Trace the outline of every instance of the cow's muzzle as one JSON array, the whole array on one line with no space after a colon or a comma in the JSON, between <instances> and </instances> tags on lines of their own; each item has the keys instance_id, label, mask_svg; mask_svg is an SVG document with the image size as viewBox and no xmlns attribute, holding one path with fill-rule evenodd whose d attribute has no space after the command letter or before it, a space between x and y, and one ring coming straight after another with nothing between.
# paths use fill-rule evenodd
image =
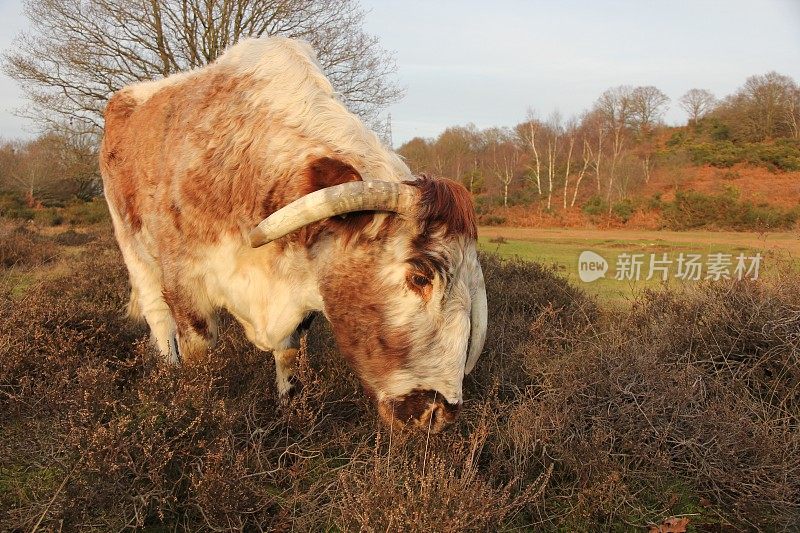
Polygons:
<instances>
[{"instance_id":1,"label":"cow's muzzle","mask_svg":"<svg viewBox=\"0 0 800 533\"><path fill-rule=\"evenodd\" d=\"M432 390L415 390L402 397L379 402L378 408L380 416L387 424L399 427L411 427L434 433L438 432L454 421L461 409L461 402L454 404L447 402L441 394Z\"/></svg>"}]
</instances>

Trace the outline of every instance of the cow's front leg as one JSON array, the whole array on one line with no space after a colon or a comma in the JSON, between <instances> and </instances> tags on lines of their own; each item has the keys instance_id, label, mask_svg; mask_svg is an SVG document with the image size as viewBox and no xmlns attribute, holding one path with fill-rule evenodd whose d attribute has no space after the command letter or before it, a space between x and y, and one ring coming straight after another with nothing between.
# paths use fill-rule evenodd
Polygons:
<instances>
[{"instance_id":1,"label":"cow's front leg","mask_svg":"<svg viewBox=\"0 0 800 533\"><path fill-rule=\"evenodd\" d=\"M294 387L292 380L295 368L295 362L298 350L298 347L288 347L284 349L277 349L273 351L276 367L276 380L279 397L282 404L287 404L291 396L291 393Z\"/></svg>"},{"instance_id":2,"label":"cow's front leg","mask_svg":"<svg viewBox=\"0 0 800 533\"><path fill-rule=\"evenodd\" d=\"M209 347L215 343L218 335L218 322L215 313L206 306L199 305L196 298L192 298L190 292L173 288L164 292L165 298L174 318L176 328L175 337L171 342L170 349L177 351L179 357L182 362L202 360L207 353Z\"/></svg>"},{"instance_id":3,"label":"cow's front leg","mask_svg":"<svg viewBox=\"0 0 800 533\"><path fill-rule=\"evenodd\" d=\"M288 403L296 386L293 379L295 371L295 363L301 340L308 330L315 315L310 314L302 321L291 335L281 343L281 346L273 351L276 367L276 380L279 397L283 405Z\"/></svg>"}]
</instances>

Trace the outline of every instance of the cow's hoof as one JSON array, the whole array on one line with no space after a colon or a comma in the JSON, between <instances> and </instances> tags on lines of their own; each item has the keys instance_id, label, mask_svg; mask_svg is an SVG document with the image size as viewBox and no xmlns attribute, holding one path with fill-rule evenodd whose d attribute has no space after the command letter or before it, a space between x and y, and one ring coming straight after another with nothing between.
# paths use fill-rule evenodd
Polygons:
<instances>
[{"instance_id":1,"label":"cow's hoof","mask_svg":"<svg viewBox=\"0 0 800 533\"><path fill-rule=\"evenodd\" d=\"M290 389L286 391L279 394L279 399L280 405L284 408L289 406L290 405L292 396L291 391L291 387Z\"/></svg>"},{"instance_id":2,"label":"cow's hoof","mask_svg":"<svg viewBox=\"0 0 800 533\"><path fill-rule=\"evenodd\" d=\"M290 405L292 399L296 397L302 389L302 383L294 377L290 377L286 386L283 390L279 390L279 396L280 404L285 407Z\"/></svg>"}]
</instances>

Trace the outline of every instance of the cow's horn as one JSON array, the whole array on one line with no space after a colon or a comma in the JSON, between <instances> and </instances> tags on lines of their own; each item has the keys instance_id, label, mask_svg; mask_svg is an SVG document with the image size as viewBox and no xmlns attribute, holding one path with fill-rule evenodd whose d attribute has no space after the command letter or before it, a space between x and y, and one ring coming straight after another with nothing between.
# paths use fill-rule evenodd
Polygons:
<instances>
[{"instance_id":1,"label":"cow's horn","mask_svg":"<svg viewBox=\"0 0 800 533\"><path fill-rule=\"evenodd\" d=\"M478 263L475 282L475 293L473 294L471 310L471 328L469 348L465 369L465 374L469 374L473 369L483 349L486 336L488 311L485 282L480 264Z\"/></svg>"},{"instance_id":2,"label":"cow's horn","mask_svg":"<svg viewBox=\"0 0 800 533\"><path fill-rule=\"evenodd\" d=\"M294 201L275 212L258 224L249 234L251 246L258 247L284 236L309 224L334 216L357 211L384 211L401 213L408 212L417 201L418 189L410 185L401 183L381 181L353 181L329 187L312 192Z\"/></svg>"}]
</instances>

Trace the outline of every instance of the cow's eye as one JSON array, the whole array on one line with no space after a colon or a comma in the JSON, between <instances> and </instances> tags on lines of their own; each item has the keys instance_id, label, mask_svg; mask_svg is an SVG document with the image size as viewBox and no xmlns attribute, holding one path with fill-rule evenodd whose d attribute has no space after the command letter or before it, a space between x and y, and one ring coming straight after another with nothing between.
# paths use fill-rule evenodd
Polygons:
<instances>
[{"instance_id":1,"label":"cow's eye","mask_svg":"<svg viewBox=\"0 0 800 533\"><path fill-rule=\"evenodd\" d=\"M411 282L416 286L421 288L425 287L431 283L431 280L427 277L419 274L411 275Z\"/></svg>"}]
</instances>

